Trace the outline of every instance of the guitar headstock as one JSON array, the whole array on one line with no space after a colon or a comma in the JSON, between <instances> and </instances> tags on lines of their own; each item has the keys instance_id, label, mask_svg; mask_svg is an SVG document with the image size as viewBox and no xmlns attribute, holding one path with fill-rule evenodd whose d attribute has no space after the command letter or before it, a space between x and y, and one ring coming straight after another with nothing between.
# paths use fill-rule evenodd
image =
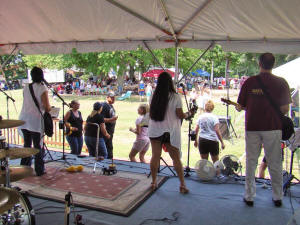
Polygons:
<instances>
[{"instance_id":1,"label":"guitar headstock","mask_svg":"<svg viewBox=\"0 0 300 225\"><path fill-rule=\"evenodd\" d=\"M221 98L221 101L227 104L231 104L232 103L229 99Z\"/></svg>"}]
</instances>

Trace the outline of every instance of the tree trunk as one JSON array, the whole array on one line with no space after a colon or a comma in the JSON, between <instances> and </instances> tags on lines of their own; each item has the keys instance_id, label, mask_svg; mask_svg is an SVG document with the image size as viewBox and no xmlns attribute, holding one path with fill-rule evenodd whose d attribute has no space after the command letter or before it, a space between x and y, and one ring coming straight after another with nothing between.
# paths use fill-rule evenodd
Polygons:
<instances>
[{"instance_id":1,"label":"tree trunk","mask_svg":"<svg viewBox=\"0 0 300 225\"><path fill-rule=\"evenodd\" d=\"M130 65L129 66L129 78L132 79L134 78L134 74L135 70L134 66Z\"/></svg>"}]
</instances>

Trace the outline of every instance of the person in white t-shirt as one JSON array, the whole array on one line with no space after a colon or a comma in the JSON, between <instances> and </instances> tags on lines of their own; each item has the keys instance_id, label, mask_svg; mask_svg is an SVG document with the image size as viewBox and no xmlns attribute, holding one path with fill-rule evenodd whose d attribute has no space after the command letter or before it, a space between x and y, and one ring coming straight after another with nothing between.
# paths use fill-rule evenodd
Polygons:
<instances>
[{"instance_id":1,"label":"person in white t-shirt","mask_svg":"<svg viewBox=\"0 0 300 225\"><path fill-rule=\"evenodd\" d=\"M146 163L144 156L148 150L150 145L150 141L148 135L148 131L149 115L148 110L149 112L149 108L147 104L141 104L138 108L138 114L140 115L136 120L136 128L130 128L129 130L134 133L136 134L136 139L129 155L130 161L135 162L137 162L135 158L138 152L139 154L139 158L141 163Z\"/></svg>"},{"instance_id":2,"label":"person in white t-shirt","mask_svg":"<svg viewBox=\"0 0 300 225\"><path fill-rule=\"evenodd\" d=\"M183 113L181 97L177 94L170 74L166 72L162 72L159 76L156 89L155 90L150 105L150 118L148 132L152 148L152 156L150 164L152 179L151 187L154 191L157 187L156 178L160 162L160 159L162 151L162 145L164 145L173 161L173 164L180 181L180 186L179 191L184 194L189 192L185 185L183 167L180 160L181 136L181 119L187 118L191 116L191 112Z\"/></svg>"},{"instance_id":3,"label":"person in white t-shirt","mask_svg":"<svg viewBox=\"0 0 300 225\"><path fill-rule=\"evenodd\" d=\"M44 126L43 119L40 112L35 104L28 85L32 85L33 91L42 113L49 112L51 108L48 97L48 92L46 86L42 83L44 76L42 69L35 67L31 70L32 84L26 84L23 90L23 104L19 119L25 121L25 124L19 127L22 133L24 140L24 147L31 147L33 141L34 148L41 150L35 156L35 171L37 176L41 176L45 173L44 162L43 160L44 150L42 147L44 130ZM32 157L28 157L26 158L22 158L21 165L31 166Z\"/></svg>"},{"instance_id":4,"label":"person in white t-shirt","mask_svg":"<svg viewBox=\"0 0 300 225\"><path fill-rule=\"evenodd\" d=\"M205 104L205 113L199 116L197 123L195 133L196 131L196 139L194 143L194 146L199 148L201 159L205 159L208 160L208 158L209 154L210 154L212 161L215 162L220 159L219 158L219 140L221 143L221 148L224 149L225 147L219 128L219 120L217 116L212 113L212 112L214 108L214 104L211 100L207 100L209 101ZM198 138L197 140L198 135L199 132L199 140Z\"/></svg>"}]
</instances>

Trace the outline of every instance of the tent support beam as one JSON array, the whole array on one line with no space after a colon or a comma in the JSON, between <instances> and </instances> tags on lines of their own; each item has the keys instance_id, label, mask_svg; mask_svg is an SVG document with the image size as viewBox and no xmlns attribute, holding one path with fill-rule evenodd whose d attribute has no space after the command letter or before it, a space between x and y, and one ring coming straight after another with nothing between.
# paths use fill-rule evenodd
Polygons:
<instances>
[{"instance_id":1,"label":"tent support beam","mask_svg":"<svg viewBox=\"0 0 300 225\"><path fill-rule=\"evenodd\" d=\"M155 61L159 64L161 68L165 71L165 69L154 54L152 50L150 48L144 40L143 43L147 49L151 54Z\"/></svg>"},{"instance_id":2,"label":"tent support beam","mask_svg":"<svg viewBox=\"0 0 300 225\"><path fill-rule=\"evenodd\" d=\"M186 22L179 30L178 32L177 30L177 35L179 36L194 20L207 5L211 2L213 1L211 0L206 0L206 2L203 2L205 3L201 5L194 13Z\"/></svg>"},{"instance_id":3,"label":"tent support beam","mask_svg":"<svg viewBox=\"0 0 300 225\"><path fill-rule=\"evenodd\" d=\"M176 41L178 39L175 32L174 27L172 23L171 18L170 18L164 3L163 0L159 0L160 3L162 8L165 15L165 19L166 19L170 27L170 28L172 35Z\"/></svg>"},{"instance_id":4,"label":"tent support beam","mask_svg":"<svg viewBox=\"0 0 300 225\"><path fill-rule=\"evenodd\" d=\"M12 51L9 55L9 57L1 64L1 68L2 70L3 66L5 66L5 65L12 56L14 52L17 48L17 45L15 45L14 49Z\"/></svg>"},{"instance_id":5,"label":"tent support beam","mask_svg":"<svg viewBox=\"0 0 300 225\"><path fill-rule=\"evenodd\" d=\"M7 83L5 75L3 68L9 60L13 55L18 46L16 44L14 48L9 55L9 56L1 65L0 63L0 68L2 75L4 78L6 83Z\"/></svg>"},{"instance_id":6,"label":"tent support beam","mask_svg":"<svg viewBox=\"0 0 300 225\"><path fill-rule=\"evenodd\" d=\"M207 52L207 51L213 47L214 46L214 42L212 42L208 47L197 59L188 70L184 75L177 83L179 83L183 80L182 79L186 77L187 75L191 70L198 62Z\"/></svg>"},{"instance_id":7,"label":"tent support beam","mask_svg":"<svg viewBox=\"0 0 300 225\"><path fill-rule=\"evenodd\" d=\"M158 29L166 34L170 36L172 36L172 33L169 31L165 29L151 21L137 13L126 7L113 0L106 0L106 1L115 6L126 12L135 17L138 18L144 22L145 22L150 25Z\"/></svg>"}]
</instances>

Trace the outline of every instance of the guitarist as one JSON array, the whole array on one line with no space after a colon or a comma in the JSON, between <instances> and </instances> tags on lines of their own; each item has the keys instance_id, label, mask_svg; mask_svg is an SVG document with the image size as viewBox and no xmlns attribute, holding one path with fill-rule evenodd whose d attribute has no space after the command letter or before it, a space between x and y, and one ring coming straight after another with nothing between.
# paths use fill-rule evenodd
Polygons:
<instances>
[{"instance_id":1,"label":"guitarist","mask_svg":"<svg viewBox=\"0 0 300 225\"><path fill-rule=\"evenodd\" d=\"M239 111L244 110L246 111L245 126L246 131L245 135L246 143L246 177L244 201L248 206L253 206L254 202L253 199L256 193L255 178L255 172L257 165L258 158L260 154L262 143L264 147L265 154L272 182L273 202L276 207L280 207L282 204L283 191L282 170L281 140L282 134L281 127L282 129L281 121L276 111L264 93L258 79L263 83L274 102L279 106L282 113L287 114L291 100L288 83L284 79L276 76L271 73L275 62L275 57L270 53L264 53L259 58L259 63L260 73L246 80L240 91L236 108Z\"/></svg>"}]
</instances>

